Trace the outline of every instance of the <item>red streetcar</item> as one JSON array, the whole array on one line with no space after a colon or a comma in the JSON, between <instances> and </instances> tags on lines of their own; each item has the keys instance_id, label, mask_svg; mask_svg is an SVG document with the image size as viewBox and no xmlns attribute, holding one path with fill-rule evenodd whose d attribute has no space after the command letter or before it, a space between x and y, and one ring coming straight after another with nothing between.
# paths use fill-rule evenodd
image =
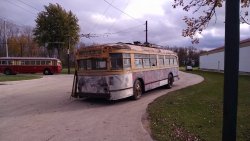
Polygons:
<instances>
[{"instance_id":1,"label":"red streetcar","mask_svg":"<svg viewBox=\"0 0 250 141\"><path fill-rule=\"evenodd\" d=\"M0 57L0 73L3 73L7 75L15 74L20 73L42 73L45 75L51 75L55 73L60 73L62 69L62 65L60 60L55 58L36 57Z\"/></svg>"}]
</instances>

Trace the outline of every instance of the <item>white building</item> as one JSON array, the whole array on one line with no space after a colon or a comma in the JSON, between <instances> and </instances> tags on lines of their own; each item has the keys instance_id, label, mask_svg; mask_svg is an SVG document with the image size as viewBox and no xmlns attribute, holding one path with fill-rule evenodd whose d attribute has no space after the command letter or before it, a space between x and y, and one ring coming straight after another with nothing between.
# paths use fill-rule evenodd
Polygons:
<instances>
[{"instance_id":1,"label":"white building","mask_svg":"<svg viewBox=\"0 0 250 141\"><path fill-rule=\"evenodd\" d=\"M203 70L224 71L224 46L209 51L200 55L199 59L200 63L200 69ZM242 72L250 73L250 38L243 40L240 42L239 59L239 71Z\"/></svg>"}]
</instances>

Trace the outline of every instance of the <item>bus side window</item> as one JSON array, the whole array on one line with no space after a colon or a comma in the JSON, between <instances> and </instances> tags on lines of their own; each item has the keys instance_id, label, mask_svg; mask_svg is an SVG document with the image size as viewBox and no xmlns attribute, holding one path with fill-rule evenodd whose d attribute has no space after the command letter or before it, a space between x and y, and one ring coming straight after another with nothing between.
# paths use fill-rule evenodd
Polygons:
<instances>
[{"instance_id":1,"label":"bus side window","mask_svg":"<svg viewBox=\"0 0 250 141\"><path fill-rule=\"evenodd\" d=\"M174 65L178 65L176 56L174 59Z\"/></svg>"},{"instance_id":2,"label":"bus side window","mask_svg":"<svg viewBox=\"0 0 250 141\"><path fill-rule=\"evenodd\" d=\"M122 54L120 53L112 53L110 54L111 64L111 69L114 70L118 70L124 68L122 67L123 65Z\"/></svg>"},{"instance_id":3,"label":"bus side window","mask_svg":"<svg viewBox=\"0 0 250 141\"><path fill-rule=\"evenodd\" d=\"M92 65L91 60L86 60L86 68L87 70L91 70L92 69Z\"/></svg>"},{"instance_id":4,"label":"bus side window","mask_svg":"<svg viewBox=\"0 0 250 141\"><path fill-rule=\"evenodd\" d=\"M160 67L164 66L164 56L163 55L159 55L159 60L158 58L159 62L159 66L162 66Z\"/></svg>"},{"instance_id":5,"label":"bus side window","mask_svg":"<svg viewBox=\"0 0 250 141\"><path fill-rule=\"evenodd\" d=\"M21 61L21 65L24 65L25 63L25 61Z\"/></svg>"},{"instance_id":6,"label":"bus side window","mask_svg":"<svg viewBox=\"0 0 250 141\"><path fill-rule=\"evenodd\" d=\"M169 66L170 62L169 56L165 56L165 66Z\"/></svg>"},{"instance_id":7,"label":"bus side window","mask_svg":"<svg viewBox=\"0 0 250 141\"><path fill-rule=\"evenodd\" d=\"M135 64L136 68L142 68L142 59L135 59Z\"/></svg>"},{"instance_id":8,"label":"bus side window","mask_svg":"<svg viewBox=\"0 0 250 141\"><path fill-rule=\"evenodd\" d=\"M149 68L150 67L150 63L149 58L143 58L143 67L145 68Z\"/></svg>"},{"instance_id":9,"label":"bus side window","mask_svg":"<svg viewBox=\"0 0 250 141\"><path fill-rule=\"evenodd\" d=\"M13 62L15 61L11 60L9 62L8 60L8 65L13 65Z\"/></svg>"},{"instance_id":10,"label":"bus side window","mask_svg":"<svg viewBox=\"0 0 250 141\"><path fill-rule=\"evenodd\" d=\"M52 65L51 61L46 61L46 63L45 61L46 65Z\"/></svg>"},{"instance_id":11,"label":"bus side window","mask_svg":"<svg viewBox=\"0 0 250 141\"><path fill-rule=\"evenodd\" d=\"M135 57L134 61L135 60L134 64L135 63L136 68L142 68L143 63L142 59L143 61L142 57L143 59L143 54L136 54L134 55Z\"/></svg>"},{"instance_id":12,"label":"bus side window","mask_svg":"<svg viewBox=\"0 0 250 141\"><path fill-rule=\"evenodd\" d=\"M171 58L171 65L174 65L174 60L175 59Z\"/></svg>"},{"instance_id":13,"label":"bus side window","mask_svg":"<svg viewBox=\"0 0 250 141\"><path fill-rule=\"evenodd\" d=\"M30 63L31 65L35 65L35 61L33 60L31 60Z\"/></svg>"},{"instance_id":14,"label":"bus side window","mask_svg":"<svg viewBox=\"0 0 250 141\"><path fill-rule=\"evenodd\" d=\"M36 63L36 65L40 65L40 61L37 60Z\"/></svg>"},{"instance_id":15,"label":"bus side window","mask_svg":"<svg viewBox=\"0 0 250 141\"><path fill-rule=\"evenodd\" d=\"M131 68L131 55L128 53L123 53L123 68L128 70L129 69Z\"/></svg>"},{"instance_id":16,"label":"bus side window","mask_svg":"<svg viewBox=\"0 0 250 141\"><path fill-rule=\"evenodd\" d=\"M1 64L4 65L8 64L6 63L8 62L4 60L3 59Z\"/></svg>"},{"instance_id":17,"label":"bus side window","mask_svg":"<svg viewBox=\"0 0 250 141\"><path fill-rule=\"evenodd\" d=\"M94 70L98 70L107 69L107 66L106 59L92 59L92 69Z\"/></svg>"},{"instance_id":18,"label":"bus side window","mask_svg":"<svg viewBox=\"0 0 250 141\"><path fill-rule=\"evenodd\" d=\"M30 61L27 60L23 62L25 62L25 65L30 65Z\"/></svg>"},{"instance_id":19,"label":"bus side window","mask_svg":"<svg viewBox=\"0 0 250 141\"><path fill-rule=\"evenodd\" d=\"M150 55L150 66L153 67L157 66L157 62L156 55Z\"/></svg>"},{"instance_id":20,"label":"bus side window","mask_svg":"<svg viewBox=\"0 0 250 141\"><path fill-rule=\"evenodd\" d=\"M45 61L41 61L41 65L45 65Z\"/></svg>"}]
</instances>

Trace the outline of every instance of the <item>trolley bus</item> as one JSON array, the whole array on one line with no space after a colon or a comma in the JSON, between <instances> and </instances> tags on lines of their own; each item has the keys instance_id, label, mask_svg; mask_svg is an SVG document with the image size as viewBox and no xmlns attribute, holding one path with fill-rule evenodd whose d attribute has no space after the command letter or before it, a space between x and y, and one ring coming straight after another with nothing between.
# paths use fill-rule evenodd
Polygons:
<instances>
[{"instance_id":1,"label":"trolley bus","mask_svg":"<svg viewBox=\"0 0 250 141\"><path fill-rule=\"evenodd\" d=\"M77 98L87 97L98 98L105 98L109 100L115 100L130 97L134 99L139 99L144 92L161 86L165 86L169 88L173 87L173 82L179 79L178 74L179 69L178 62L178 58L175 52L161 48L140 46L131 44L118 43L114 44L95 45L88 47L79 49L76 54L76 69L71 96Z\"/></svg>"},{"instance_id":2,"label":"trolley bus","mask_svg":"<svg viewBox=\"0 0 250 141\"><path fill-rule=\"evenodd\" d=\"M54 58L36 57L0 57L0 73L3 73L7 75L15 74L20 73L42 73L45 75L51 75L55 73L60 73L62 69L61 61L58 59Z\"/></svg>"}]
</instances>

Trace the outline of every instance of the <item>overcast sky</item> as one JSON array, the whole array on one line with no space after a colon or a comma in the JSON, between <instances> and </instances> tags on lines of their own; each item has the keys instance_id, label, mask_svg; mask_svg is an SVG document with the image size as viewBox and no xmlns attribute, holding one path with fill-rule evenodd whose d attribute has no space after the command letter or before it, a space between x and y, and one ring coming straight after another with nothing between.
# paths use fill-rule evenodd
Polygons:
<instances>
[{"instance_id":1,"label":"overcast sky","mask_svg":"<svg viewBox=\"0 0 250 141\"><path fill-rule=\"evenodd\" d=\"M99 43L122 42L129 42L138 41L145 42L145 21L148 20L148 42L165 46L167 45L172 46L192 46L190 38L181 37L182 31L185 27L184 21L182 20L184 16L198 16L198 13L194 14L190 11L189 13L183 11L181 8L177 9L173 9L172 5L175 0L106 0L107 2L103 0L39 0L41 1L33 0L0 0L0 18L4 18L19 25L27 25L35 27L35 21L37 13L44 10L44 5L48 5L50 3L58 3L67 11L71 10L76 15L79 20L79 24L81 29L81 33L86 34L91 33L100 36L89 39L87 38L81 38L81 41L87 43ZM210 49L223 46L224 42L224 29L225 13L224 7L217 10L217 20L213 19L210 23L208 28L200 36L200 43L194 46L200 49ZM241 34L241 40L243 39L250 38L250 26L246 24L241 24L240 28ZM107 3L111 3L114 7L111 6Z\"/></svg>"}]
</instances>

